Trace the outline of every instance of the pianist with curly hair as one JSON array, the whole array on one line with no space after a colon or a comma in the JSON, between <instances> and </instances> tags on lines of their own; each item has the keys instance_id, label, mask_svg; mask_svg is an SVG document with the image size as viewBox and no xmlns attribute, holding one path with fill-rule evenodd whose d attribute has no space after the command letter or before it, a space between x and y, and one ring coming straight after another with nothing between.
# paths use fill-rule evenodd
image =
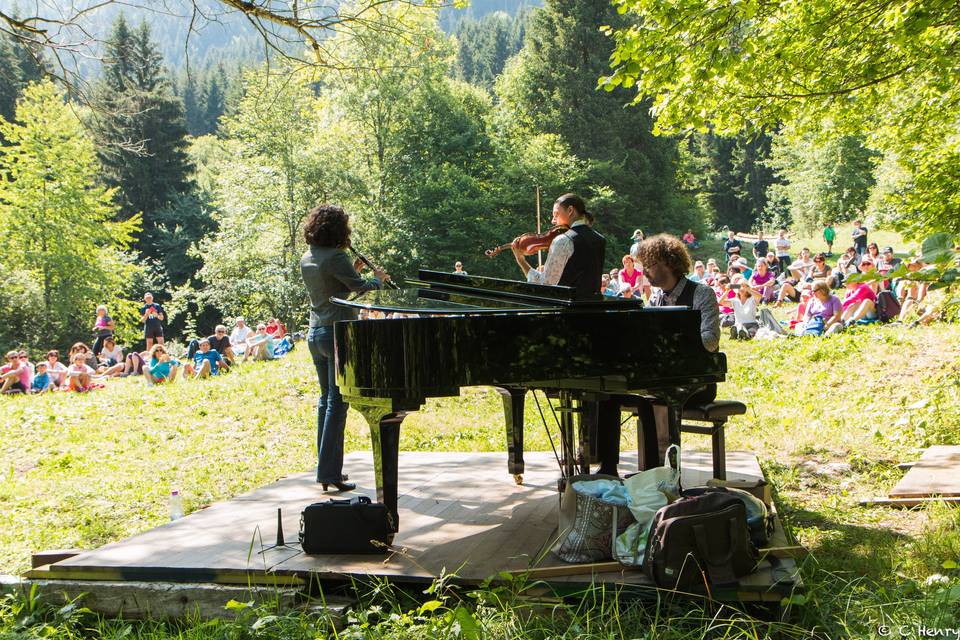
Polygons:
<instances>
[{"instance_id":1,"label":"pianist with curly hair","mask_svg":"<svg viewBox=\"0 0 960 640\"><path fill-rule=\"evenodd\" d=\"M357 310L332 304L330 298L355 292L376 289L390 277L384 271L376 270L372 279L364 279L358 274L359 264L351 260L346 251L350 244L349 216L339 205L321 204L308 212L303 224L304 237L308 246L300 261L301 272L310 300L310 315L308 346L316 369L321 390L318 405L318 464L316 481L326 490L331 485L341 492L356 488L342 473L344 431L348 406L344 403L337 386L334 359L334 323L341 320L356 320Z\"/></svg>"},{"instance_id":2,"label":"pianist with curly hair","mask_svg":"<svg viewBox=\"0 0 960 640\"><path fill-rule=\"evenodd\" d=\"M519 238L515 239L511 247L516 260L528 282L540 284L569 286L575 288L577 298L597 297L604 268L605 238L591 228L593 217L587 210L584 200L575 194L569 193L559 197L553 205L551 224L568 226L569 230L552 241L542 273L531 267L518 244Z\"/></svg>"},{"instance_id":3,"label":"pianist with curly hair","mask_svg":"<svg viewBox=\"0 0 960 640\"><path fill-rule=\"evenodd\" d=\"M649 301L650 306L683 306L700 311L700 338L704 349L711 352L718 351L720 339L719 311L715 292L707 285L689 280L685 275L690 272L691 261L686 247L680 239L665 233L643 240L638 251L638 257L651 284L660 289ZM619 458L620 426L620 402L614 399L602 402L599 411L598 451L601 464L600 473L616 475ZM666 447L664 421L666 413L645 400L639 408L648 455L645 466L656 464L652 454L658 451L660 460ZM705 404L715 400L717 389L716 384L710 384L696 392L688 399L687 404Z\"/></svg>"}]
</instances>

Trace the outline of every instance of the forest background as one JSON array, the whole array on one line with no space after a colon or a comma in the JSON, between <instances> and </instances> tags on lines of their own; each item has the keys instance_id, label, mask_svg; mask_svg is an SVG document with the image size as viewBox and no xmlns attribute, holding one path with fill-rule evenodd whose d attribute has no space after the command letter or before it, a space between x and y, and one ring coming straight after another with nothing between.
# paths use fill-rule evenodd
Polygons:
<instances>
[{"instance_id":1,"label":"forest background","mask_svg":"<svg viewBox=\"0 0 960 640\"><path fill-rule=\"evenodd\" d=\"M99 63L87 63L79 70L90 88L81 101L43 73L55 71L47 53L0 34L0 294L0 345L38 350L88 339L95 306L107 303L128 346L138 339L137 301L149 290L168 308L171 336L208 332L225 317L278 317L294 328L304 323L306 303L297 265L304 246L298 227L306 211L317 202L340 202L352 215L356 244L400 279L422 268L449 270L457 259L472 273L516 278L518 271L508 255L489 261L481 252L535 228L535 187L542 193L545 226L553 198L568 190L584 194L608 243L608 263L616 266L636 227L648 233L798 227L808 230L862 216L873 223L897 223L905 216L888 205L904 171L892 157L871 148L863 135L784 131L776 124L722 137L708 130L655 136L649 101L627 106L636 94L630 81L598 91L598 79L609 72L613 41L600 27L627 28L629 19L604 1L558 0L536 3L475 0L467 11L394 4L356 33L331 35L340 63L323 69L299 67L282 56L266 56L260 36L237 20L190 39L172 17L110 7L90 15L105 36Z\"/></svg>"}]
</instances>

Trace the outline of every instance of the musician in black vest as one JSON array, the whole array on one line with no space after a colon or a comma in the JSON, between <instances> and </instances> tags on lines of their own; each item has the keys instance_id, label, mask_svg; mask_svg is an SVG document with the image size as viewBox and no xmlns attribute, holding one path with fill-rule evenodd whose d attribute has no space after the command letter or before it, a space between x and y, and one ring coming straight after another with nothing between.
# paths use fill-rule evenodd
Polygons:
<instances>
[{"instance_id":1,"label":"musician in black vest","mask_svg":"<svg viewBox=\"0 0 960 640\"><path fill-rule=\"evenodd\" d=\"M532 267L515 241L511 247L516 260L528 282L536 284L559 285L573 287L578 298L597 297L604 268L605 238L591 228L592 219L582 198L569 192L557 199L553 206L551 225L566 225L571 229L553 240L542 272Z\"/></svg>"},{"instance_id":2,"label":"musician in black vest","mask_svg":"<svg viewBox=\"0 0 960 640\"><path fill-rule=\"evenodd\" d=\"M643 240L638 251L638 258L651 285L660 289L649 301L650 306L683 306L701 311L700 338L706 351L718 351L720 339L719 310L715 292L709 286L689 280L686 276L691 270L690 258L686 248L680 239L666 234L662 234ZM600 403L598 421L598 450L601 466L599 472L617 476L620 436L620 401L615 398ZM643 402L640 407L640 414L648 457L643 466L652 466L655 452L661 455L668 444L663 437L665 433L663 425L666 414L650 402ZM710 384L696 392L687 400L687 404L703 404L711 402L716 398L717 384Z\"/></svg>"}]
</instances>

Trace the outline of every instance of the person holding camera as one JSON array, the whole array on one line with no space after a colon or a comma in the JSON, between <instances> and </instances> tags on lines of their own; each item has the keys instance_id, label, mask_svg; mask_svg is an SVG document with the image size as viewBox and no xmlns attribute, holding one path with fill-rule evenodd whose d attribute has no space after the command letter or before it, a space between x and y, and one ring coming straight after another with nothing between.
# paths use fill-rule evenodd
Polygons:
<instances>
[{"instance_id":1,"label":"person holding camera","mask_svg":"<svg viewBox=\"0 0 960 640\"><path fill-rule=\"evenodd\" d=\"M149 352L155 343L160 345L164 345L163 324L162 324L165 319L164 311L161 305L154 302L154 298L152 293L148 292L144 296L144 304L140 309L141 319L144 324L144 336L146 343L146 348Z\"/></svg>"}]
</instances>

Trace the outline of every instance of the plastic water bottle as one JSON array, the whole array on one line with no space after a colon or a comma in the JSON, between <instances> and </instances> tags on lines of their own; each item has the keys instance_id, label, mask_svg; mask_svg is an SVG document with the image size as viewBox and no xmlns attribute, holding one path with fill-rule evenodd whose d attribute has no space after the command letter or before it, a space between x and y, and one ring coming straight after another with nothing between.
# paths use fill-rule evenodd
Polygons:
<instances>
[{"instance_id":1,"label":"plastic water bottle","mask_svg":"<svg viewBox=\"0 0 960 640\"><path fill-rule=\"evenodd\" d=\"M170 519L171 521L179 519L184 516L182 497L179 491L175 489L171 492L169 501L170 515Z\"/></svg>"}]
</instances>

